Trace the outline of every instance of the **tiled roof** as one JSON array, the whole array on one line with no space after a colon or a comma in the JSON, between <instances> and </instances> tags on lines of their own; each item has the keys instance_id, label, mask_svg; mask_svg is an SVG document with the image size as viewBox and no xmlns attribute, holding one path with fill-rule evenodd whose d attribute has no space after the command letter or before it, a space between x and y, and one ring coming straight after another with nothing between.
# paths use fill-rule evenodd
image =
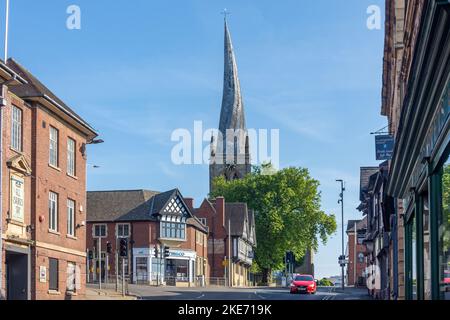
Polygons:
<instances>
[{"instance_id":1,"label":"tiled roof","mask_svg":"<svg viewBox=\"0 0 450 320\"><path fill-rule=\"evenodd\" d=\"M360 220L349 220L347 226L347 233L350 232L354 232L356 225L357 230L361 230L367 228L367 216Z\"/></svg>"},{"instance_id":2,"label":"tiled roof","mask_svg":"<svg viewBox=\"0 0 450 320\"><path fill-rule=\"evenodd\" d=\"M144 190L128 190L106 191L92 191L87 193L87 222L107 222L120 221L124 222L137 221L156 221L159 213L163 211L164 207L171 198L178 195L180 199L183 199L178 189L174 189L162 193L154 191ZM189 208L185 206L189 215L186 223L206 232L208 229L195 218Z\"/></svg>"},{"instance_id":3,"label":"tiled roof","mask_svg":"<svg viewBox=\"0 0 450 320\"><path fill-rule=\"evenodd\" d=\"M371 176L379 170L379 167L361 167L360 170L360 201L364 201L364 199L363 192L367 189L370 177Z\"/></svg>"},{"instance_id":4,"label":"tiled roof","mask_svg":"<svg viewBox=\"0 0 450 320\"><path fill-rule=\"evenodd\" d=\"M142 190L121 190L117 191L95 191L87 192L87 221L92 222L109 221L122 220L124 216L143 216L144 214L149 217L149 205L148 200L159 193L154 191Z\"/></svg>"},{"instance_id":5,"label":"tiled roof","mask_svg":"<svg viewBox=\"0 0 450 320\"><path fill-rule=\"evenodd\" d=\"M250 236L256 234L254 233L255 229L254 216L253 211L247 209L247 203L225 203L225 228L228 234L228 220L230 220L231 230L231 235L241 237L246 240L250 240ZM256 242L254 238L252 242Z\"/></svg>"}]
</instances>

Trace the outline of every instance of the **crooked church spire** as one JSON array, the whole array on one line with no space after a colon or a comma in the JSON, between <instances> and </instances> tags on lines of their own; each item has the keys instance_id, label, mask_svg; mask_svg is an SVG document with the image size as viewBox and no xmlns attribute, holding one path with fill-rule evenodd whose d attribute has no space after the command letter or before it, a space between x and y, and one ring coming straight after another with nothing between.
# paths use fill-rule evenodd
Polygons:
<instances>
[{"instance_id":1,"label":"crooked church spire","mask_svg":"<svg viewBox=\"0 0 450 320\"><path fill-rule=\"evenodd\" d=\"M236 60L230 33L228 27L227 21L225 19L224 69L224 75L223 94L219 128L219 129L224 135L227 129L240 129L245 130L246 128L244 110Z\"/></svg>"},{"instance_id":2,"label":"crooked church spire","mask_svg":"<svg viewBox=\"0 0 450 320\"><path fill-rule=\"evenodd\" d=\"M222 135L217 142L212 139L211 144L210 181L210 190L212 190L212 182L215 177L219 176L223 176L228 180L238 179L242 178L251 171L249 148L249 142L245 119L244 108L236 60L228 25L225 16L224 30L225 28L224 47L224 76L223 93L219 127L219 131ZM229 136L231 132L232 136Z\"/></svg>"}]
</instances>

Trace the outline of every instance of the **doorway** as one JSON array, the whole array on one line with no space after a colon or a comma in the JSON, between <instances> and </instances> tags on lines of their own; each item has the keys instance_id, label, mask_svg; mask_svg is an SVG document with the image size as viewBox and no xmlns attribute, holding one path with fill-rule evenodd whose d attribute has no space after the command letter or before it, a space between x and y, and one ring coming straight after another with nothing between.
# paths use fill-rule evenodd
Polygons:
<instances>
[{"instance_id":1,"label":"doorway","mask_svg":"<svg viewBox=\"0 0 450 320\"><path fill-rule=\"evenodd\" d=\"M6 277L7 285L6 283L7 297L8 300L28 300L28 255L26 254L13 252L11 251L6 251Z\"/></svg>"}]
</instances>

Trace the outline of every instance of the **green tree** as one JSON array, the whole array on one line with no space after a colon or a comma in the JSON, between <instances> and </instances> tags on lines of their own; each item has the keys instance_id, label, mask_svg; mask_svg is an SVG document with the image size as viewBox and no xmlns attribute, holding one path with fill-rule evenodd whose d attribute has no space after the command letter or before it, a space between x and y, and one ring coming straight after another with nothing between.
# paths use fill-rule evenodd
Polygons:
<instances>
[{"instance_id":1,"label":"green tree","mask_svg":"<svg viewBox=\"0 0 450 320\"><path fill-rule=\"evenodd\" d=\"M278 171L273 170L272 165L264 165L259 167L254 167L253 172L241 180L226 181L223 177L219 177L214 180L214 187L210 197L224 196L227 202L246 202L249 208L255 210L257 245L255 259L258 266L263 273L263 282L268 283L272 270L283 269L283 258L286 251L293 251L296 257L302 258L308 249L318 250L319 239L325 244L328 237L336 231L335 215L326 215L320 208L320 193L318 192L319 182L311 178L307 169L291 167Z\"/></svg>"},{"instance_id":2,"label":"green tree","mask_svg":"<svg viewBox=\"0 0 450 320\"><path fill-rule=\"evenodd\" d=\"M332 282L328 279L326 278L324 278L320 280L318 284L320 286L328 286L326 287L334 286Z\"/></svg>"}]
</instances>

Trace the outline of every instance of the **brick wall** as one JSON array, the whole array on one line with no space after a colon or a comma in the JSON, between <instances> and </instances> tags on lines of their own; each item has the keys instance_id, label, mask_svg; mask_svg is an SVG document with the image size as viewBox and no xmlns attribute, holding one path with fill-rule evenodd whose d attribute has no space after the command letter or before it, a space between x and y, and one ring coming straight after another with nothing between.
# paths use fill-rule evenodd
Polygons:
<instances>
[{"instance_id":1,"label":"brick wall","mask_svg":"<svg viewBox=\"0 0 450 320\"><path fill-rule=\"evenodd\" d=\"M45 248L45 253L50 257L60 259L60 278L66 278L64 266L67 262L76 262L82 271L82 275L85 275L86 227L75 228L75 236L68 235L67 220L67 203L68 199L75 201L75 226L86 220L86 161L81 152L82 145L86 143L86 137L77 130L52 114L44 108L35 105L33 109L34 122L32 135L33 143L33 152L34 192L33 196L34 206L35 236L38 246L35 269L39 269L40 262L38 258L41 253L41 243ZM50 192L58 193L58 232L49 231L49 212L48 205ZM58 130L58 167L49 166L49 134L50 126ZM75 176L70 176L67 172L67 145L68 137L76 141L75 154ZM65 288L61 288L62 293L60 297L51 296L40 291L36 294L36 299L59 298L64 298ZM84 295L84 287L80 291L80 295ZM53 249L48 249L50 243Z\"/></svg>"},{"instance_id":2,"label":"brick wall","mask_svg":"<svg viewBox=\"0 0 450 320\"><path fill-rule=\"evenodd\" d=\"M31 247L31 273L30 293L32 299L78 299L83 297L85 293L85 284L86 266L85 262L86 242L86 227L81 226L86 219L85 209L86 205L86 161L80 150L82 145L86 143L86 136L74 127L36 103L27 104L15 95L8 94L8 104L3 110L4 115L3 128L3 178L2 182L3 194L2 208L4 213L2 222L6 235L18 235L20 239L36 240ZM10 178L13 173L25 179L24 195L24 220L21 224L7 219L11 212L11 193ZM11 104L22 110L22 150L13 150L11 146ZM59 162L57 167L49 167L49 125L59 130L58 152ZM58 229L56 233L49 230L49 195L50 190L58 194ZM68 176L67 171L67 142L68 136L76 141L76 147L75 156L76 172L75 176ZM49 258L54 258L59 260L58 277L58 290L49 292ZM67 293L67 266L68 262L76 264L78 289L75 294ZM67 199L75 200L75 226L80 223L80 228L75 228L75 236L68 235L67 220ZM39 273L40 267L47 267L47 279L40 279ZM30 172L16 170L24 161L29 166ZM11 166L7 164L8 160L20 158L22 162Z\"/></svg>"},{"instance_id":3,"label":"brick wall","mask_svg":"<svg viewBox=\"0 0 450 320\"><path fill-rule=\"evenodd\" d=\"M355 285L355 281L357 283L359 277L361 277L366 268L365 260L360 264L358 257L359 253L365 254L366 250L365 246L361 244L356 244L356 262L355 259L355 237L354 233L348 233L348 246L349 250L348 255L349 263L347 266L347 273L348 285ZM356 279L355 276L355 264L356 266Z\"/></svg>"}]
</instances>

